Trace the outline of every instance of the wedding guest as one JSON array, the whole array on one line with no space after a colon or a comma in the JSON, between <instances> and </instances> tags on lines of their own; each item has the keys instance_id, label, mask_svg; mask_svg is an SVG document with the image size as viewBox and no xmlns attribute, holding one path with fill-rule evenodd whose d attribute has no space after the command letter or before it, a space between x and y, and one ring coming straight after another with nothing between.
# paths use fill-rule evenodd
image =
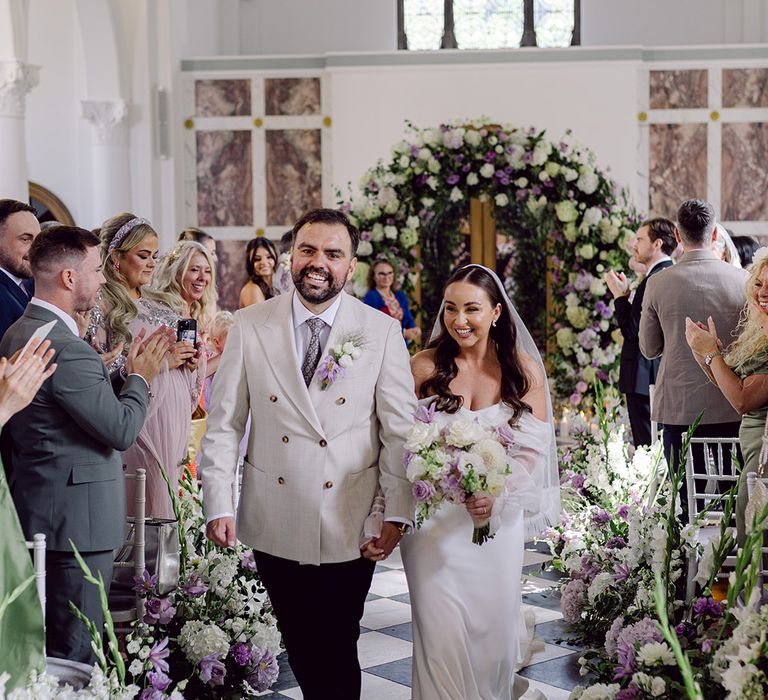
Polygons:
<instances>
[{"instance_id":1,"label":"wedding guest","mask_svg":"<svg viewBox=\"0 0 768 700\"><path fill-rule=\"evenodd\" d=\"M279 247L279 254L276 269L274 276L274 284L275 290L282 294L293 292L294 286L291 274L291 252L293 237L293 232L289 230L281 236Z\"/></svg>"},{"instance_id":2,"label":"wedding guest","mask_svg":"<svg viewBox=\"0 0 768 700\"><path fill-rule=\"evenodd\" d=\"M685 341L686 318L705 318L711 314L724 339L729 339L738 322L745 299L744 287L746 272L717 259L712 250L712 239L716 237L714 208L707 202L693 198L682 203L677 214L676 239L683 244L684 252L678 263L650 279L647 284L640 318L639 347L644 356L651 359L661 356L654 403L651 409L651 419L663 423L664 451L669 464L673 457L675 465L681 465L682 438L702 410L703 416L695 435L699 437L737 437L740 425L739 415L714 384L702 381L698 364L691 354ZM693 453L695 470L701 474L705 468L703 451L698 445ZM704 361L709 365L715 356L708 354ZM682 504L687 502L683 491Z\"/></svg>"},{"instance_id":3,"label":"wedding guest","mask_svg":"<svg viewBox=\"0 0 768 700\"><path fill-rule=\"evenodd\" d=\"M741 416L739 439L743 460L736 511L738 539L740 545L744 544L745 532L744 514L747 502L746 474L757 470L765 425L768 414L768 337L762 328L768 318L768 247L759 251L749 274L746 286L746 302L737 330L737 337L724 353L721 338L727 340L727 336L719 336L716 323L710 315L706 324L686 318L686 339L697 362L731 405Z\"/></svg>"},{"instance_id":4,"label":"wedding guest","mask_svg":"<svg viewBox=\"0 0 768 700\"><path fill-rule=\"evenodd\" d=\"M125 212L105 221L101 228L101 253L105 282L98 304L91 310L91 325L86 336L100 352L110 352L122 345L122 352L108 367L111 373L124 373L133 341L140 332L151 333L162 326L176 330L178 322L185 314L184 304L178 295L152 288L150 284L157 262L158 236L148 221ZM125 450L123 458L130 474L143 467L146 471L146 516L173 518L173 510L163 471L173 486L182 474L181 461L186 456L190 429L190 418L202 390L205 368L196 349L189 343L176 341L173 347L173 352L151 383L152 400L149 405L146 418L136 441ZM133 506L133 481L127 484L129 512ZM200 246L195 243L182 243L187 246Z\"/></svg>"},{"instance_id":5,"label":"wedding guest","mask_svg":"<svg viewBox=\"0 0 768 700\"><path fill-rule=\"evenodd\" d=\"M406 342L411 341L418 342L421 337L421 329L417 326L409 308L408 300L404 292L399 289L399 285L396 279L393 265L386 260L382 259L374 262L370 267L368 281L369 290L363 298L364 303L389 315L399 322Z\"/></svg>"},{"instance_id":6,"label":"wedding guest","mask_svg":"<svg viewBox=\"0 0 768 700\"><path fill-rule=\"evenodd\" d=\"M209 367L216 360L216 366L218 369L218 361L223 353L225 348L230 328L234 325L235 321L233 314L227 311L219 311L212 322L209 337L209 346L211 351L211 355L208 359ZM209 407L212 385L215 378L215 372L209 372L205 384L203 395L203 408L207 411Z\"/></svg>"},{"instance_id":7,"label":"wedding guest","mask_svg":"<svg viewBox=\"0 0 768 700\"><path fill-rule=\"evenodd\" d=\"M712 238L712 250L718 258L738 268L742 268L741 260L736 247L732 240L730 235L727 231L721 224L717 223L716 226L717 235Z\"/></svg>"},{"instance_id":8,"label":"wedding guest","mask_svg":"<svg viewBox=\"0 0 768 700\"><path fill-rule=\"evenodd\" d=\"M240 293L239 308L244 308L253 304L261 302L274 297L279 293L273 285L273 276L275 275L278 257L276 247L270 239L263 237L257 237L249 241L246 248L246 269L248 276L248 280L242 288Z\"/></svg>"},{"instance_id":9,"label":"wedding guest","mask_svg":"<svg viewBox=\"0 0 768 700\"><path fill-rule=\"evenodd\" d=\"M36 217L34 208L26 203L10 199L0 199L0 339L6 331L22 314L29 300L34 295L34 285L28 255L31 244L40 231L40 225Z\"/></svg>"},{"instance_id":10,"label":"wedding guest","mask_svg":"<svg viewBox=\"0 0 768 700\"><path fill-rule=\"evenodd\" d=\"M655 384L659 363L658 359L648 360L640 353L638 340L642 303L648 281L651 276L673 265L670 256L676 245L673 222L663 218L655 218L641 224L635 236L632 259L647 271L630 302L630 284L624 273L609 270L605 277L606 283L614 299L615 317L623 338L620 361L619 390L625 394L634 446L647 445L651 443L651 431L649 390L650 384Z\"/></svg>"},{"instance_id":11,"label":"wedding guest","mask_svg":"<svg viewBox=\"0 0 768 700\"><path fill-rule=\"evenodd\" d=\"M43 324L55 322L47 337L56 355L57 371L45 380L31 404L11 418L5 427L11 437L10 487L25 537L30 540L36 532L46 535L46 635L48 656L93 664L95 657L88 628L69 612L70 600L101 630L104 623L97 587L87 583L71 548L74 543L93 573L110 582L115 550L125 538L125 495L121 452L133 445L144 421L149 401L149 387L169 349L170 339L160 331L145 341L143 334L135 338L125 362L125 379L118 396L98 354L78 336L74 314L94 307L104 277L98 247L99 239L89 231L75 227L59 226L39 234L30 248L29 259L37 288L22 317L8 330L0 343L0 356L8 356L23 346Z\"/></svg>"},{"instance_id":12,"label":"wedding guest","mask_svg":"<svg viewBox=\"0 0 768 700\"><path fill-rule=\"evenodd\" d=\"M218 296L216 291L214 262L209 252L203 245L190 241L179 242L161 261L153 277L154 288L168 295L174 300L174 306L181 309L185 318L196 319L198 336L206 339L215 314Z\"/></svg>"},{"instance_id":13,"label":"wedding guest","mask_svg":"<svg viewBox=\"0 0 768 700\"><path fill-rule=\"evenodd\" d=\"M194 227L189 227L180 232L177 242L186 241L192 241L201 244L207 249L210 254L214 267L218 261L216 249L216 243L215 238L201 229Z\"/></svg>"},{"instance_id":14,"label":"wedding guest","mask_svg":"<svg viewBox=\"0 0 768 700\"><path fill-rule=\"evenodd\" d=\"M436 430L471 421L492 429L504 428L511 442L506 455L511 471L502 494L495 498L487 495L474 496L462 504L445 502L419 529L403 538L401 548L411 599L414 631L412 696L414 700L508 700L522 696L527 682L514 673L528 661L534 621L524 619L520 586L524 555L524 543L560 517L559 482L551 402L544 367L532 337L511 303L499 278L490 269L474 264L459 268L447 281L438 320L426 350L414 356L411 364L420 405L434 412L433 423ZM494 538L479 546L472 542L473 528L488 522Z\"/></svg>"},{"instance_id":15,"label":"wedding guest","mask_svg":"<svg viewBox=\"0 0 768 700\"><path fill-rule=\"evenodd\" d=\"M45 669L45 635L43 615L36 587L27 583L34 573L25 539L11 495L2 461L0 459L0 530L3 534L0 543L0 602L16 592L18 596L0 617L0 642L7 640L0 655L0 675L9 674L8 691L23 683L32 669L42 673ZM6 357L0 358L0 429L14 415L29 405L42 384L57 369L55 364L46 367L54 355L55 350L49 350L50 341L37 341L22 355L11 363ZM19 593L15 590L26 583L26 587Z\"/></svg>"},{"instance_id":16,"label":"wedding guest","mask_svg":"<svg viewBox=\"0 0 768 700\"><path fill-rule=\"evenodd\" d=\"M746 269L752 264L755 253L758 250L759 246L758 242L751 236L743 235L745 236L731 236L733 243L737 250L742 267Z\"/></svg>"}]
</instances>

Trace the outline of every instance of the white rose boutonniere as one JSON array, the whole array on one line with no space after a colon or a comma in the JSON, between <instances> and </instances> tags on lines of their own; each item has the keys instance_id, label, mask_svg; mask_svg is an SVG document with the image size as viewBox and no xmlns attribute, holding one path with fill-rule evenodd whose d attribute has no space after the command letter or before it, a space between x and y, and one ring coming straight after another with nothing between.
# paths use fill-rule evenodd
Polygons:
<instances>
[{"instance_id":1,"label":"white rose boutonniere","mask_svg":"<svg viewBox=\"0 0 768 700\"><path fill-rule=\"evenodd\" d=\"M338 380L344 377L345 370L352 366L354 362L361 357L364 344L363 335L359 333L347 336L339 343L333 346L330 353L320 361L316 374L321 381L321 389L325 390Z\"/></svg>"}]
</instances>

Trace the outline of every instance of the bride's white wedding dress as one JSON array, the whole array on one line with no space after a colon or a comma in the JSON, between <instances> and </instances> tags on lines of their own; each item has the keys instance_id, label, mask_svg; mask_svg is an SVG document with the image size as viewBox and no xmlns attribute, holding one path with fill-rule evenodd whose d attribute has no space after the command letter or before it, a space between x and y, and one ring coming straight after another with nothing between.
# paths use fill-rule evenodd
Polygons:
<instances>
[{"instance_id":1,"label":"bride's white wedding dress","mask_svg":"<svg viewBox=\"0 0 768 700\"><path fill-rule=\"evenodd\" d=\"M446 503L415 532L403 538L400 546L410 592L413 616L413 673L412 688L414 700L509 700L513 698L544 698L538 691L524 693L527 684L514 674L528 660L532 638L532 618L526 623L522 610L521 585L524 545L523 510L537 511L541 498L540 481L534 478L551 449L552 427L525 412L514 430L515 444L510 450L513 473L508 477L506 493L495 500L490 525L495 537L481 546L472 543L473 523L464 505ZM440 427L460 417L469 417L491 426L497 426L509 420L512 410L500 403L477 411L462 408L455 414L437 413L435 419ZM434 398L426 398L420 404L429 404Z\"/></svg>"}]
</instances>

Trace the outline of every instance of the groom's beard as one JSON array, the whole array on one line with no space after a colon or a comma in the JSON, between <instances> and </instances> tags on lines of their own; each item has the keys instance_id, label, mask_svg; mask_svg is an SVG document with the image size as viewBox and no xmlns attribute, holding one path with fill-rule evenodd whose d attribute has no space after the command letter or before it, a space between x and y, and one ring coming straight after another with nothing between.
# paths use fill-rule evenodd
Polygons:
<instances>
[{"instance_id":1,"label":"groom's beard","mask_svg":"<svg viewBox=\"0 0 768 700\"><path fill-rule=\"evenodd\" d=\"M305 267L293 276L293 281L297 290L302 297L309 302L316 304L321 304L337 296L342 290L344 286L344 281L335 280L333 276L328 272L324 270L312 267ZM323 276L328 284L326 289L318 289L310 286L307 282L306 278L310 273Z\"/></svg>"}]
</instances>

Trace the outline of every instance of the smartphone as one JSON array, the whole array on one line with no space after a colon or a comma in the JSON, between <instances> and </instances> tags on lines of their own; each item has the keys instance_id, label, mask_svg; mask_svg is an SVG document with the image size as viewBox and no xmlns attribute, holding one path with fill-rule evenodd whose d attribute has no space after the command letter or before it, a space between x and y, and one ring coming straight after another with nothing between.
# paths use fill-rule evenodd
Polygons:
<instances>
[{"instance_id":1,"label":"smartphone","mask_svg":"<svg viewBox=\"0 0 768 700\"><path fill-rule=\"evenodd\" d=\"M196 319L180 319L177 326L177 340L180 342L185 341L190 343L191 345L196 346L197 342L197 328Z\"/></svg>"}]
</instances>

